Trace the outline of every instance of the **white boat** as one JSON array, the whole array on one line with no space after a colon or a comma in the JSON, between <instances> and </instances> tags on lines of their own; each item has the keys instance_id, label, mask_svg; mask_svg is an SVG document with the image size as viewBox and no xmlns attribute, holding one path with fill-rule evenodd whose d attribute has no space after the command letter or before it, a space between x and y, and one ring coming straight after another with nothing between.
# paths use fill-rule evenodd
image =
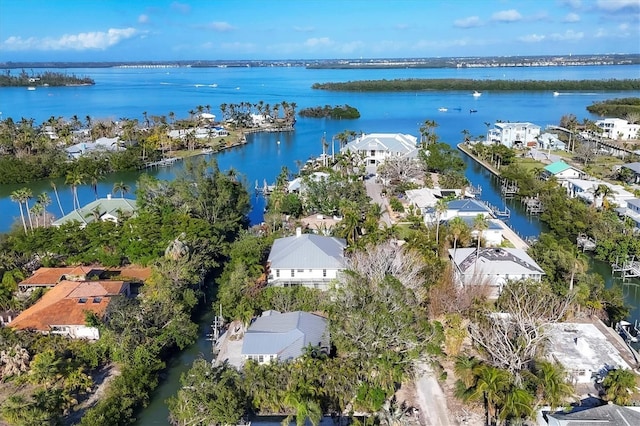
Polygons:
<instances>
[{"instance_id":1,"label":"white boat","mask_svg":"<svg viewBox=\"0 0 640 426\"><path fill-rule=\"evenodd\" d=\"M627 321L621 320L617 325L617 330L625 340L629 341L634 343L639 341L638 337L637 328L632 324Z\"/></svg>"},{"instance_id":2,"label":"white boat","mask_svg":"<svg viewBox=\"0 0 640 426\"><path fill-rule=\"evenodd\" d=\"M559 96L560 93L556 91L554 91L553 94L554 98L556 96Z\"/></svg>"},{"instance_id":3,"label":"white boat","mask_svg":"<svg viewBox=\"0 0 640 426\"><path fill-rule=\"evenodd\" d=\"M26 89L30 91L35 91L36 89L36 87L32 86L30 86Z\"/></svg>"},{"instance_id":4,"label":"white boat","mask_svg":"<svg viewBox=\"0 0 640 426\"><path fill-rule=\"evenodd\" d=\"M474 97L479 97L483 94L477 91L474 91L473 94Z\"/></svg>"},{"instance_id":5,"label":"white boat","mask_svg":"<svg viewBox=\"0 0 640 426\"><path fill-rule=\"evenodd\" d=\"M438 111L443 112L447 112L448 110L448 109L444 107L440 107L439 109L438 107Z\"/></svg>"}]
</instances>

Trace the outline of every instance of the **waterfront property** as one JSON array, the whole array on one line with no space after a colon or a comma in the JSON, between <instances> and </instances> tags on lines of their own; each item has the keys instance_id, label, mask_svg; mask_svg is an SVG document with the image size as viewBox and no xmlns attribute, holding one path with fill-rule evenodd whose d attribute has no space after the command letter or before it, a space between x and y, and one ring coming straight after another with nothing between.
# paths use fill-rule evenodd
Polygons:
<instances>
[{"instance_id":1,"label":"waterfront property","mask_svg":"<svg viewBox=\"0 0 640 426\"><path fill-rule=\"evenodd\" d=\"M562 181L568 179L580 179L586 176L584 172L568 164L562 160L560 160L545 166L542 172L541 177L546 180L553 178L557 179L558 181Z\"/></svg>"},{"instance_id":2,"label":"waterfront property","mask_svg":"<svg viewBox=\"0 0 640 426\"><path fill-rule=\"evenodd\" d=\"M111 151L120 151L125 149L120 142L119 137L108 138L106 137L102 137L92 142L80 142L66 148L64 148L69 158L76 159L86 154L95 152L104 151L110 152Z\"/></svg>"},{"instance_id":3,"label":"waterfront property","mask_svg":"<svg viewBox=\"0 0 640 426\"><path fill-rule=\"evenodd\" d=\"M329 178L329 174L324 172L314 172L309 175L304 177L297 177L289 182L287 188L288 192L293 193L304 193L305 187L304 189L305 184L304 183L305 179L308 179L314 182L319 182L325 180Z\"/></svg>"},{"instance_id":4,"label":"waterfront property","mask_svg":"<svg viewBox=\"0 0 640 426\"><path fill-rule=\"evenodd\" d=\"M545 132L537 137L538 148L542 149L558 151L566 151L566 144L559 139L557 134Z\"/></svg>"},{"instance_id":5,"label":"waterfront property","mask_svg":"<svg viewBox=\"0 0 640 426\"><path fill-rule=\"evenodd\" d=\"M74 210L51 224L54 226L59 226L74 221L79 223L80 227L84 227L88 224L98 220L105 221L111 221L117 223L121 216L130 215L134 215L137 209L135 200L123 198L113 198L109 193L106 198L103 198L93 201L79 209Z\"/></svg>"},{"instance_id":6,"label":"waterfront property","mask_svg":"<svg viewBox=\"0 0 640 426\"><path fill-rule=\"evenodd\" d=\"M465 216L461 218L466 224L471 231L471 235L474 239L481 238L484 247L493 247L500 246L503 242L503 233L504 227L502 221L497 219L487 219L486 228L481 231L472 228L474 228L475 217Z\"/></svg>"},{"instance_id":7,"label":"waterfront property","mask_svg":"<svg viewBox=\"0 0 640 426\"><path fill-rule=\"evenodd\" d=\"M628 163L621 166L624 169L628 169L632 177L631 182L638 184L640 184L640 162L635 162L633 163Z\"/></svg>"},{"instance_id":8,"label":"waterfront property","mask_svg":"<svg viewBox=\"0 0 640 426\"><path fill-rule=\"evenodd\" d=\"M616 368L630 369L629 365L620 352L603 332L594 323L558 323L551 326L547 356L552 361L559 362L568 371L570 380L579 384L588 384L603 378L609 370ZM624 344L621 348L629 351ZM612 329L613 336L617 336Z\"/></svg>"},{"instance_id":9,"label":"waterfront property","mask_svg":"<svg viewBox=\"0 0 640 426\"><path fill-rule=\"evenodd\" d=\"M622 119L616 118L606 118L601 120L597 120L595 124L601 131L603 137L613 140L625 140L640 139L640 124L634 124Z\"/></svg>"},{"instance_id":10,"label":"waterfront property","mask_svg":"<svg viewBox=\"0 0 640 426\"><path fill-rule=\"evenodd\" d=\"M582 403L577 406L573 406L569 411L565 408L552 411L548 410L541 410L538 415L538 426L574 426L588 425L611 426L628 426L640 424L640 412L633 408L618 405L611 403L606 403L603 401L601 405L594 405L586 403Z\"/></svg>"},{"instance_id":11,"label":"waterfront property","mask_svg":"<svg viewBox=\"0 0 640 426\"><path fill-rule=\"evenodd\" d=\"M343 147L341 152L350 152L358 154L362 156L368 169L376 169L378 165L382 164L387 158L392 157L417 158L418 154L417 138L411 135L398 133L396 134L373 133L371 134L363 134Z\"/></svg>"},{"instance_id":12,"label":"waterfront property","mask_svg":"<svg viewBox=\"0 0 640 426\"><path fill-rule=\"evenodd\" d=\"M330 342L328 327L328 321L323 317L310 313L299 311L284 313L273 311L266 311L251 324L244 335L241 354L244 360L253 360L261 364L278 361L288 361L300 357L309 346L329 354Z\"/></svg>"},{"instance_id":13,"label":"waterfront property","mask_svg":"<svg viewBox=\"0 0 640 426\"><path fill-rule=\"evenodd\" d=\"M412 189L405 191L407 198L407 204L420 210L423 215L436 206L438 200L451 197L459 198L462 194L462 190L458 189L425 188L424 188ZM465 192L465 196L469 196L473 197L473 194Z\"/></svg>"},{"instance_id":14,"label":"waterfront property","mask_svg":"<svg viewBox=\"0 0 640 426\"><path fill-rule=\"evenodd\" d=\"M490 289L490 298L497 298L508 280L530 279L536 281L541 281L544 271L523 249L509 248L458 248L449 250L449 255L454 271L455 282L460 286L485 285Z\"/></svg>"},{"instance_id":15,"label":"waterfront property","mask_svg":"<svg viewBox=\"0 0 640 426\"><path fill-rule=\"evenodd\" d=\"M511 148L515 146L538 146L537 138L540 134L540 126L527 122L520 122L510 123L500 122L494 124L494 128L488 131L486 139L487 143L494 144L501 144Z\"/></svg>"},{"instance_id":16,"label":"waterfront property","mask_svg":"<svg viewBox=\"0 0 640 426\"><path fill-rule=\"evenodd\" d=\"M567 179L565 187L569 196L574 198L578 197L590 204L592 204L599 208L605 203L605 197L608 201L607 202L619 208L627 208L627 201L635 198L634 194L626 190L623 186L606 182L599 180ZM609 188L609 195L598 194L599 188L604 187Z\"/></svg>"},{"instance_id":17,"label":"waterfront property","mask_svg":"<svg viewBox=\"0 0 640 426\"><path fill-rule=\"evenodd\" d=\"M105 313L112 297L120 295L130 295L130 283L123 281L108 280L102 281L74 281L64 280L51 289L35 304L19 314L8 326L18 330L30 330L37 331L47 334L60 334L75 338L99 339L99 329L95 326L87 324L87 317L89 313L102 317Z\"/></svg>"},{"instance_id":18,"label":"waterfront property","mask_svg":"<svg viewBox=\"0 0 640 426\"><path fill-rule=\"evenodd\" d=\"M636 232L640 232L640 199L636 198L626 200L626 207L620 207L616 208L616 210L622 218L628 218L634 225Z\"/></svg>"},{"instance_id":19,"label":"waterfront property","mask_svg":"<svg viewBox=\"0 0 640 426\"><path fill-rule=\"evenodd\" d=\"M443 213L438 213L435 208L427 209L424 218L426 225L432 225L439 221L448 221L455 217L470 218L474 218L481 215L488 219L493 217L493 212L489 206L482 202L474 199L458 199L447 202L447 208Z\"/></svg>"},{"instance_id":20,"label":"waterfront property","mask_svg":"<svg viewBox=\"0 0 640 426\"><path fill-rule=\"evenodd\" d=\"M345 262L344 251L346 244L345 239L312 234L303 234L299 227L294 236L275 239L268 258L268 285L281 287L296 286L303 286L312 288L327 289L330 282L338 277L339 273L345 269Z\"/></svg>"}]
</instances>

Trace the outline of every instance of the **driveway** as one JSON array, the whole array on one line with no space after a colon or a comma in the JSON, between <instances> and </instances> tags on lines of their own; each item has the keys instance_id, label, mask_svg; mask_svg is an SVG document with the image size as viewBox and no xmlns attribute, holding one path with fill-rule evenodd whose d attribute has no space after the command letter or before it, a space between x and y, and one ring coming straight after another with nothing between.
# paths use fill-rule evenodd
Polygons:
<instances>
[{"instance_id":1,"label":"driveway","mask_svg":"<svg viewBox=\"0 0 640 426\"><path fill-rule=\"evenodd\" d=\"M426 426L450 426L454 424L450 419L445 397L434 373L429 365L425 364L420 364L418 368L418 375L416 379L416 387L422 422Z\"/></svg>"},{"instance_id":2,"label":"driveway","mask_svg":"<svg viewBox=\"0 0 640 426\"><path fill-rule=\"evenodd\" d=\"M365 186L367 194L372 200L372 203L378 203L382 208L382 216L380 220L381 224L390 227L392 224L391 219L389 213L390 207L387 198L382 196L382 185L376 182L375 177L370 178L365 180Z\"/></svg>"}]
</instances>

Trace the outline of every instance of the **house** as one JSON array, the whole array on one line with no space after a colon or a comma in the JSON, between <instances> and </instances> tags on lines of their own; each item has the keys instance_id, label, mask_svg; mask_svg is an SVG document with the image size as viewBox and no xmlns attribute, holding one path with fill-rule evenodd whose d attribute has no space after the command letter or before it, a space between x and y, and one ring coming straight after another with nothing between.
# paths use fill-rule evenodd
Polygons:
<instances>
[{"instance_id":1,"label":"house","mask_svg":"<svg viewBox=\"0 0 640 426\"><path fill-rule=\"evenodd\" d=\"M423 215L425 214L437 204L438 200L446 198L458 198L463 195L463 191L459 189L424 188L412 189L405 191L408 204L413 206L421 211ZM465 197L469 196L473 197L474 195L465 190L464 195Z\"/></svg>"},{"instance_id":2,"label":"house","mask_svg":"<svg viewBox=\"0 0 640 426\"><path fill-rule=\"evenodd\" d=\"M382 164L387 158L394 157L417 158L418 154L417 137L405 134L395 134L373 133L371 134L363 134L349 143L341 149L341 153L350 152L360 154L363 158L368 169L372 170L376 169L378 165Z\"/></svg>"},{"instance_id":3,"label":"house","mask_svg":"<svg viewBox=\"0 0 640 426\"><path fill-rule=\"evenodd\" d=\"M244 360L253 360L261 364L277 361L287 361L295 359L304 354L305 348L312 346L329 353L330 342L327 319L311 313L299 311L284 313L273 311L267 311L250 325L244 336L241 353Z\"/></svg>"},{"instance_id":4,"label":"house","mask_svg":"<svg viewBox=\"0 0 640 426\"><path fill-rule=\"evenodd\" d=\"M560 140L556 134L549 133L545 132L546 133L540 134L537 138L538 145L537 143L538 148L542 149L558 151L566 151L566 144Z\"/></svg>"},{"instance_id":5,"label":"house","mask_svg":"<svg viewBox=\"0 0 640 426\"><path fill-rule=\"evenodd\" d=\"M573 198L578 197L590 204L595 204L596 207L600 207L604 201L601 197L595 197L597 189L601 184L610 188L613 192L607 198L609 202L619 208L626 208L628 200L635 198L634 194L626 190L623 186L606 182L599 180L565 179L566 185L562 184L567 188L568 195Z\"/></svg>"},{"instance_id":6,"label":"house","mask_svg":"<svg viewBox=\"0 0 640 426\"><path fill-rule=\"evenodd\" d=\"M92 142L83 142L72 145L66 148L65 149L69 158L76 159L83 155L90 152L101 151L118 151L126 149L122 147L118 137L110 138L102 137Z\"/></svg>"},{"instance_id":7,"label":"house","mask_svg":"<svg viewBox=\"0 0 640 426\"><path fill-rule=\"evenodd\" d=\"M640 124L634 124L622 119L616 118L604 118L606 119L596 121L595 125L601 129L603 137L613 140L623 140L640 139Z\"/></svg>"},{"instance_id":8,"label":"house","mask_svg":"<svg viewBox=\"0 0 640 426\"><path fill-rule=\"evenodd\" d=\"M633 163L628 163L621 166L624 170L625 169L629 170L632 177L630 180L632 183L640 184L640 162L635 162Z\"/></svg>"},{"instance_id":9,"label":"house","mask_svg":"<svg viewBox=\"0 0 640 426\"><path fill-rule=\"evenodd\" d=\"M504 228L501 221L497 219L487 219L487 228L482 230L480 237L483 241L483 245L487 247L501 246L503 239L503 230ZM471 235L474 239L478 239L478 230L473 230L476 217L465 216L461 218L466 224L471 231Z\"/></svg>"},{"instance_id":10,"label":"house","mask_svg":"<svg viewBox=\"0 0 640 426\"><path fill-rule=\"evenodd\" d=\"M295 236L275 239L268 258L268 283L272 286L303 286L312 288L327 289L329 283L336 278L345 267L344 249L347 247L345 239L312 234L302 234L301 229L297 228Z\"/></svg>"},{"instance_id":11,"label":"house","mask_svg":"<svg viewBox=\"0 0 640 426\"><path fill-rule=\"evenodd\" d=\"M640 199L636 198L626 200L626 207L620 207L615 210L620 214L620 216L630 219L633 223L637 231L640 232Z\"/></svg>"},{"instance_id":12,"label":"house","mask_svg":"<svg viewBox=\"0 0 640 426\"><path fill-rule=\"evenodd\" d=\"M86 324L86 317L89 312L101 317L104 315L113 296L130 294L130 286L128 282L120 281L77 281L63 280L44 294L40 300L17 316L8 326L17 330L30 330L37 331L47 334L61 334L74 338L99 339L99 328Z\"/></svg>"},{"instance_id":13,"label":"house","mask_svg":"<svg viewBox=\"0 0 640 426\"><path fill-rule=\"evenodd\" d=\"M515 145L526 146L537 146L537 138L540 134L540 126L527 122L507 123L501 122L494 124L494 128L488 131L486 141L490 144L501 144L511 148Z\"/></svg>"},{"instance_id":14,"label":"house","mask_svg":"<svg viewBox=\"0 0 640 426\"><path fill-rule=\"evenodd\" d=\"M135 200L123 198L113 198L109 193L106 198L102 198L94 201L80 208L73 211L52 223L52 225L58 227L64 224L75 221L82 227L97 220L106 221L111 221L117 223L123 215L134 215L137 209Z\"/></svg>"},{"instance_id":15,"label":"house","mask_svg":"<svg viewBox=\"0 0 640 426\"><path fill-rule=\"evenodd\" d=\"M569 410L563 409L559 409L553 412L544 410L538 415L538 425L543 426L585 426L589 425L606 426L623 426L640 425L640 412L634 408L621 406L611 403L600 405L582 404L574 406Z\"/></svg>"},{"instance_id":16,"label":"house","mask_svg":"<svg viewBox=\"0 0 640 426\"><path fill-rule=\"evenodd\" d=\"M508 280L532 279L540 282L545 271L527 254L525 250L512 248L467 248L449 249L449 256L453 265L455 282L459 285L463 286L479 284L487 285L492 291L491 297L496 298Z\"/></svg>"},{"instance_id":17,"label":"house","mask_svg":"<svg viewBox=\"0 0 640 426\"><path fill-rule=\"evenodd\" d=\"M554 176L557 180L578 179L582 178L585 174L580 170L572 166L561 160L545 166L542 172L541 177L546 180L548 180Z\"/></svg>"},{"instance_id":18,"label":"house","mask_svg":"<svg viewBox=\"0 0 640 426\"><path fill-rule=\"evenodd\" d=\"M140 282L146 281L151 276L151 269L149 268L131 265L126 267L108 268L100 266L83 266L61 267L42 267L33 272L33 274L22 281L18 283L18 288L22 292L37 288L50 288L55 286L62 281L82 281L105 280L116 279L129 282L135 281Z\"/></svg>"},{"instance_id":19,"label":"house","mask_svg":"<svg viewBox=\"0 0 640 426\"><path fill-rule=\"evenodd\" d=\"M434 224L438 221L448 221L454 217L471 218L476 218L479 214L488 219L493 218L493 213L490 207L480 201L473 199L458 199L447 202L447 210L439 214L435 208L428 208L425 217L425 222L428 226Z\"/></svg>"},{"instance_id":20,"label":"house","mask_svg":"<svg viewBox=\"0 0 640 426\"><path fill-rule=\"evenodd\" d=\"M300 193L304 192L305 180L309 180L313 182L318 182L329 179L330 174L323 172L314 172L309 175L295 178L288 183L287 189L289 193Z\"/></svg>"},{"instance_id":21,"label":"house","mask_svg":"<svg viewBox=\"0 0 640 426\"><path fill-rule=\"evenodd\" d=\"M569 374L569 379L575 383L582 384L588 384L604 377L609 370L616 368L630 369L629 365L620 353L603 332L593 323L557 323L549 325L549 341L547 349L547 357L552 361L560 363Z\"/></svg>"}]
</instances>

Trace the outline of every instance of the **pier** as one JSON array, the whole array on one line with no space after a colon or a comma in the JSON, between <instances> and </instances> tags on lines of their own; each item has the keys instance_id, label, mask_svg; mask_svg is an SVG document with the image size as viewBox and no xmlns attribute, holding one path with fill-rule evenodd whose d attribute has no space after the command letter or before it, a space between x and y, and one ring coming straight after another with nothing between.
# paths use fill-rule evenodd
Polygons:
<instances>
[{"instance_id":1,"label":"pier","mask_svg":"<svg viewBox=\"0 0 640 426\"><path fill-rule=\"evenodd\" d=\"M622 279L640 277L640 262L633 257L630 261L625 260L621 265L616 258L616 262L611 265L612 269L612 274L615 275L618 271L620 274Z\"/></svg>"},{"instance_id":2,"label":"pier","mask_svg":"<svg viewBox=\"0 0 640 426\"><path fill-rule=\"evenodd\" d=\"M537 196L535 197L524 197L521 201L525 206L525 210L527 214L541 214L544 210L542 203Z\"/></svg>"},{"instance_id":3,"label":"pier","mask_svg":"<svg viewBox=\"0 0 640 426\"><path fill-rule=\"evenodd\" d=\"M173 165L175 162L179 160L179 158L175 157L170 157L172 158L168 158L153 162L148 162L143 165L143 168L147 169L148 168L168 167Z\"/></svg>"},{"instance_id":4,"label":"pier","mask_svg":"<svg viewBox=\"0 0 640 426\"><path fill-rule=\"evenodd\" d=\"M516 195L518 194L519 189L518 185L514 182L509 181L505 179L504 178L501 184L501 191L502 195L506 198L512 198Z\"/></svg>"},{"instance_id":5,"label":"pier","mask_svg":"<svg viewBox=\"0 0 640 426\"><path fill-rule=\"evenodd\" d=\"M489 208L492 212L494 216L499 218L502 217L509 218L511 214L511 212L509 208L505 206L504 210L501 210L497 207L489 203L485 203Z\"/></svg>"},{"instance_id":6,"label":"pier","mask_svg":"<svg viewBox=\"0 0 640 426\"><path fill-rule=\"evenodd\" d=\"M576 243L578 248L582 249L583 252L587 251L591 251L595 250L597 245L595 239L592 238L584 234L580 234L577 238L577 239Z\"/></svg>"}]
</instances>

